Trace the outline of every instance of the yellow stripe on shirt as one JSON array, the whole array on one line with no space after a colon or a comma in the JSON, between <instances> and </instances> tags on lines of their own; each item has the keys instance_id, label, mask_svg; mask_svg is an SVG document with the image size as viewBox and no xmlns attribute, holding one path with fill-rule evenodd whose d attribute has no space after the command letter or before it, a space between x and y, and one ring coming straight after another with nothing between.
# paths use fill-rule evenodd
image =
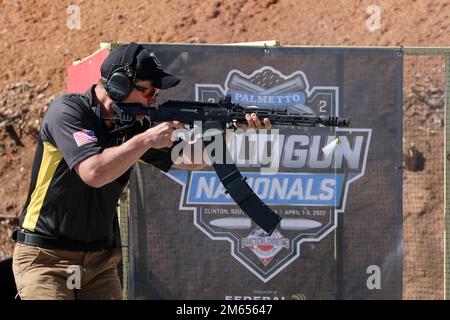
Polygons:
<instances>
[{"instance_id":1,"label":"yellow stripe on shirt","mask_svg":"<svg viewBox=\"0 0 450 320\"><path fill-rule=\"evenodd\" d=\"M52 180L57 167L62 159L62 155L58 149L48 142L43 142L43 151L42 158L38 174L35 188L31 196L30 202L27 208L27 212L22 227L27 230L32 231L35 229L40 213L45 198L50 184Z\"/></svg>"}]
</instances>

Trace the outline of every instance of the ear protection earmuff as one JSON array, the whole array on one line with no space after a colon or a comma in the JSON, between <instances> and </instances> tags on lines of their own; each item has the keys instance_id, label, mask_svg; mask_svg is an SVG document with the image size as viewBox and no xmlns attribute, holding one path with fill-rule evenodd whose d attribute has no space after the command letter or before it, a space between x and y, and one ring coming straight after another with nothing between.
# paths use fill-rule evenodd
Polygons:
<instances>
[{"instance_id":1,"label":"ear protection earmuff","mask_svg":"<svg viewBox=\"0 0 450 320\"><path fill-rule=\"evenodd\" d=\"M142 45L137 44L132 42L127 47L118 65L114 65L108 75L105 86L108 95L112 100L116 102L120 102L126 99L132 90L132 87L136 77L136 72L133 66L134 60L139 50L143 49Z\"/></svg>"}]
</instances>

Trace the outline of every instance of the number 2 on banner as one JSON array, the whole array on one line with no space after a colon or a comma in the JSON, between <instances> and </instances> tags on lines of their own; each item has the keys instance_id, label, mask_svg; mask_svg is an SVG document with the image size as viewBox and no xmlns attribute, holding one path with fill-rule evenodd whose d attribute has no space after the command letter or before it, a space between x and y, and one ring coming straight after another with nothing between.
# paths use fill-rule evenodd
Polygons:
<instances>
[{"instance_id":1,"label":"number 2 on banner","mask_svg":"<svg viewBox=\"0 0 450 320\"><path fill-rule=\"evenodd\" d=\"M327 113L326 109L325 109L327 105L327 102L325 100L321 100L319 103L320 107L319 108L319 112L322 113Z\"/></svg>"}]
</instances>

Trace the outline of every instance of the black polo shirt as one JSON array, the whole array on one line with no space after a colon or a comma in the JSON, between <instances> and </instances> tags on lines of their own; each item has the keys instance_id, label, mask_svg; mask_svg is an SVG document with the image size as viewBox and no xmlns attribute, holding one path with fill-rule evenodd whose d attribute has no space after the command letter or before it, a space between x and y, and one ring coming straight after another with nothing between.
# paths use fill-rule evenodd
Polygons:
<instances>
[{"instance_id":1,"label":"black polo shirt","mask_svg":"<svg viewBox=\"0 0 450 320\"><path fill-rule=\"evenodd\" d=\"M31 181L28 197L20 218L20 227L25 230L57 239L69 240L79 244L102 243L113 244L114 240L116 215L116 205L123 190L129 179L131 169L112 182L100 188L93 188L83 182L73 168L79 162L110 147L120 144L118 136L108 133L108 129L100 118L100 109L94 102L94 85L84 94L66 94L56 99L50 106L44 117L39 136L32 168ZM164 171L168 171L173 164L170 157L170 149L157 150L151 148L141 159L146 162L154 165ZM144 131L149 128L149 120L142 123L138 123L127 131L127 138Z\"/></svg>"}]
</instances>

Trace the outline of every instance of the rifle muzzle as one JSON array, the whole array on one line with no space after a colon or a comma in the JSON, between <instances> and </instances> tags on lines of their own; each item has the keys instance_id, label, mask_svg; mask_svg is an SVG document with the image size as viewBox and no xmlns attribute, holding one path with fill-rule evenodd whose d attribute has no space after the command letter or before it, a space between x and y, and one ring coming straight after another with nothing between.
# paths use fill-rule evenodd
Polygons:
<instances>
[{"instance_id":1,"label":"rifle muzzle","mask_svg":"<svg viewBox=\"0 0 450 320\"><path fill-rule=\"evenodd\" d=\"M350 123L350 122L349 118L331 117L321 117L322 120L321 123L322 124L326 126L343 127L348 127Z\"/></svg>"}]
</instances>

